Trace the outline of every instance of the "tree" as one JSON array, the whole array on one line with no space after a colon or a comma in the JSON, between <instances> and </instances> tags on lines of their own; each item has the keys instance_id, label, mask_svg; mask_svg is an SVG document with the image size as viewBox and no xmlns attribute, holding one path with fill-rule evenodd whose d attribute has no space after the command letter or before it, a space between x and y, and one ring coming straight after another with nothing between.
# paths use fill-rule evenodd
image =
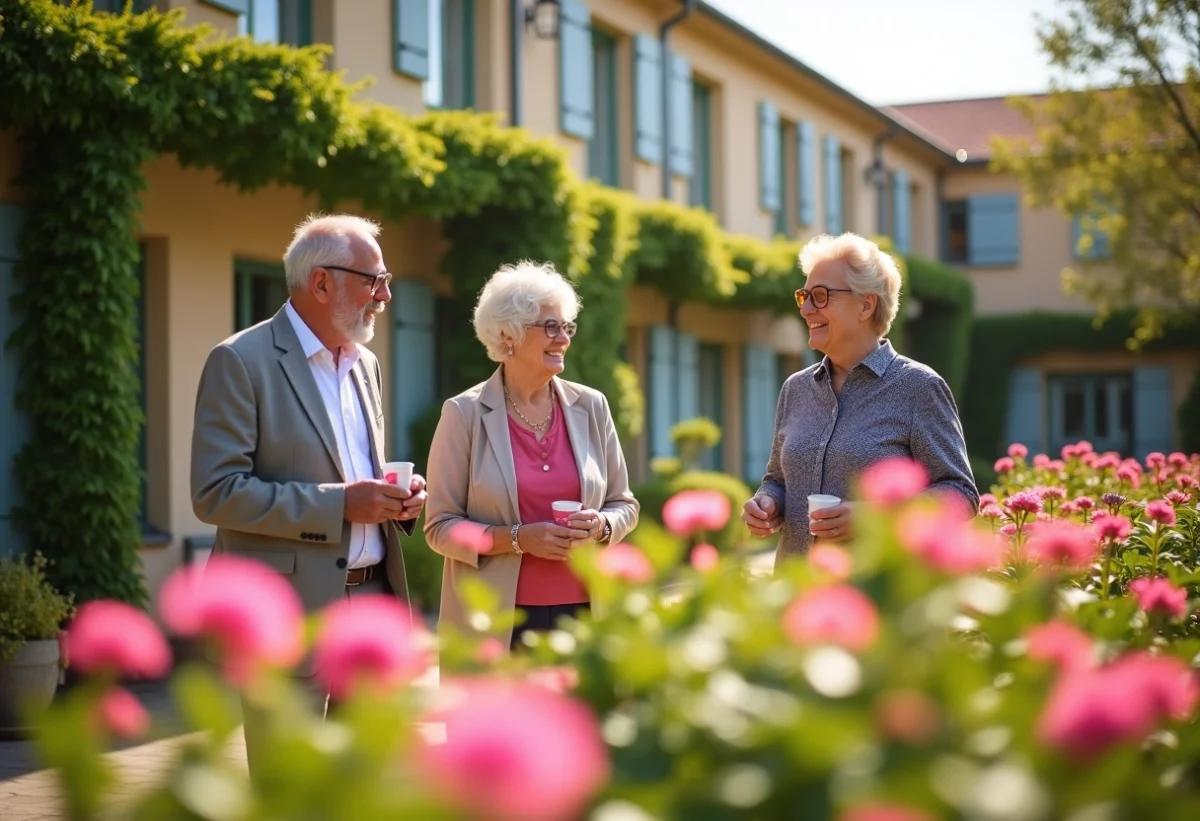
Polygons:
<instances>
[{"instance_id":1,"label":"tree","mask_svg":"<svg viewBox=\"0 0 1200 821\"><path fill-rule=\"evenodd\" d=\"M1166 321L1195 316L1200 309L1200 3L1195 0L1063 0L1064 17L1054 20L1038 17L1038 36L1055 74L1048 96L1012 101L1037 129L1031 139L996 139L994 168L1017 175L1035 206L1054 207L1079 220L1078 266L1063 271L1063 287L1097 306L1102 317L1120 307L1139 307L1131 348L1160 335Z\"/></svg>"}]
</instances>

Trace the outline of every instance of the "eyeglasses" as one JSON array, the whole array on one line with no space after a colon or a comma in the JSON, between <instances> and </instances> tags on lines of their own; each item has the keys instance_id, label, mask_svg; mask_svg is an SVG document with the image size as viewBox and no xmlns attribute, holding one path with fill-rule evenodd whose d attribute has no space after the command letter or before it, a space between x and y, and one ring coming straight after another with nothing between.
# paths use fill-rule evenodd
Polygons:
<instances>
[{"instance_id":1,"label":"eyeglasses","mask_svg":"<svg viewBox=\"0 0 1200 821\"><path fill-rule=\"evenodd\" d=\"M548 338L553 339L557 337L561 331L568 338L572 338L575 334L577 330L577 324L573 322L566 322L560 323L555 320L547 320L540 323L532 323L526 324L526 327L539 327L544 330Z\"/></svg>"},{"instance_id":2,"label":"eyeglasses","mask_svg":"<svg viewBox=\"0 0 1200 821\"><path fill-rule=\"evenodd\" d=\"M372 279L371 294L374 295L378 292L381 286L389 285L393 278L392 273L372 273L364 272L339 266L327 265L320 266L328 270L336 270L345 272Z\"/></svg>"},{"instance_id":3,"label":"eyeglasses","mask_svg":"<svg viewBox=\"0 0 1200 821\"><path fill-rule=\"evenodd\" d=\"M795 298L797 306L802 307L810 297L815 308L824 308L828 303L830 292L842 292L853 293L852 289L838 288L828 288L825 286L815 286L811 289L798 289L795 293Z\"/></svg>"}]
</instances>

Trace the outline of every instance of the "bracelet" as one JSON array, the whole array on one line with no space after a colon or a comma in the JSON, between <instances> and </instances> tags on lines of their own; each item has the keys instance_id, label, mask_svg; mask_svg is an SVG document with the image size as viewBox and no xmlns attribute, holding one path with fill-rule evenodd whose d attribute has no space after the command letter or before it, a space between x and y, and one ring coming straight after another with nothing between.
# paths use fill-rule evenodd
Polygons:
<instances>
[{"instance_id":1,"label":"bracelet","mask_svg":"<svg viewBox=\"0 0 1200 821\"><path fill-rule=\"evenodd\" d=\"M510 531L510 542L514 553L520 555L524 553L518 542L518 531L522 524L518 523L513 525Z\"/></svg>"}]
</instances>

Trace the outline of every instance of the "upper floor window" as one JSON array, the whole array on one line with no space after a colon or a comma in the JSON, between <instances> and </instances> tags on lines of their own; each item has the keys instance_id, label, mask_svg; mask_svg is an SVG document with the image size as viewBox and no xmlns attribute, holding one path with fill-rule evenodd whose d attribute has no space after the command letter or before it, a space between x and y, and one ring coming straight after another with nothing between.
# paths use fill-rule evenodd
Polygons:
<instances>
[{"instance_id":1,"label":"upper floor window","mask_svg":"<svg viewBox=\"0 0 1200 821\"><path fill-rule=\"evenodd\" d=\"M694 161L693 173L689 187L689 204L712 210L713 206L712 187L713 174L712 109L712 92L708 85L698 82L693 82L691 91L692 95L692 126Z\"/></svg>"},{"instance_id":2,"label":"upper floor window","mask_svg":"<svg viewBox=\"0 0 1200 821\"><path fill-rule=\"evenodd\" d=\"M239 12L238 31L239 35L249 35L257 42L304 46L312 43L312 17L311 0L207 0L212 4Z\"/></svg>"},{"instance_id":3,"label":"upper floor window","mask_svg":"<svg viewBox=\"0 0 1200 821\"><path fill-rule=\"evenodd\" d=\"M474 0L429 0L429 75L424 84L424 98L427 106L451 109L471 108L474 104Z\"/></svg>"},{"instance_id":4,"label":"upper floor window","mask_svg":"<svg viewBox=\"0 0 1200 821\"><path fill-rule=\"evenodd\" d=\"M588 142L588 176L613 187L620 185L617 112L617 47L615 38L604 32L592 28L591 37L592 78L594 107L592 134Z\"/></svg>"},{"instance_id":5,"label":"upper floor window","mask_svg":"<svg viewBox=\"0 0 1200 821\"><path fill-rule=\"evenodd\" d=\"M1020 200L1017 194L991 194L974 196L967 199L946 202L943 211L944 238L943 243L943 259L948 262L976 266L1013 266L1020 261Z\"/></svg>"}]
</instances>

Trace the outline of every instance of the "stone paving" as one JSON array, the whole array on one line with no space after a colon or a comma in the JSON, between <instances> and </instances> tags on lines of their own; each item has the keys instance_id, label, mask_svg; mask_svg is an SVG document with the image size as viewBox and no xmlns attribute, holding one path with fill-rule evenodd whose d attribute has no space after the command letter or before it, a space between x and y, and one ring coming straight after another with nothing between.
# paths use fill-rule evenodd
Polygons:
<instances>
[{"instance_id":1,"label":"stone paving","mask_svg":"<svg viewBox=\"0 0 1200 821\"><path fill-rule=\"evenodd\" d=\"M119 775L122 786L114 798L133 795L161 781L175 756L175 751L189 736L179 733L180 723L173 710L165 682L149 682L128 686L155 718L156 725L165 728L161 738L145 743L124 746L106 754ZM49 821L69 818L60 797L56 774L38 764L31 741L0 741L0 821ZM773 550L749 558L749 571L757 575L770 573L773 566ZM242 734L239 729L232 736L227 752L231 759L244 765L245 751ZM435 742L445 734L440 725L425 725L420 729L429 739ZM434 668L418 682L418 686L437 687L438 671Z\"/></svg>"}]
</instances>

